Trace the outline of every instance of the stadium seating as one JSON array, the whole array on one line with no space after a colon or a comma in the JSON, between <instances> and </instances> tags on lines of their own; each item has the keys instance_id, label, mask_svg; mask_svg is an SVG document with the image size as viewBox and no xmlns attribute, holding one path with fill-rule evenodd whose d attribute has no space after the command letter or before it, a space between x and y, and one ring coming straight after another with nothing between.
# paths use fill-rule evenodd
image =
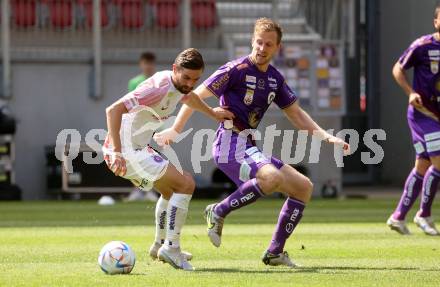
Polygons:
<instances>
[{"instance_id":1,"label":"stadium seating","mask_svg":"<svg viewBox=\"0 0 440 287\"><path fill-rule=\"evenodd\" d=\"M74 5L73 1L65 0L42 0L41 3L47 5L49 13L49 20L51 27L59 29L63 29L72 27L74 22L73 19Z\"/></svg>"},{"instance_id":2,"label":"stadium seating","mask_svg":"<svg viewBox=\"0 0 440 287\"><path fill-rule=\"evenodd\" d=\"M77 3L79 10L83 16L85 21L86 26L90 28L91 27L93 26L93 0L77 0ZM105 0L101 0L101 27L105 27L109 26L110 22L109 5L109 1Z\"/></svg>"},{"instance_id":3,"label":"stadium seating","mask_svg":"<svg viewBox=\"0 0 440 287\"><path fill-rule=\"evenodd\" d=\"M137 29L142 28L145 24L145 4L143 0L115 0L115 4L117 8L120 21L119 23L121 24L123 28L133 29Z\"/></svg>"},{"instance_id":4,"label":"stadium seating","mask_svg":"<svg viewBox=\"0 0 440 287\"><path fill-rule=\"evenodd\" d=\"M168 29L177 27L179 23L179 12L180 0L150 0L150 4L154 7L155 13L155 22L158 27Z\"/></svg>"},{"instance_id":5,"label":"stadium seating","mask_svg":"<svg viewBox=\"0 0 440 287\"><path fill-rule=\"evenodd\" d=\"M199 29L206 29L215 27L217 23L217 17L215 1L213 0L193 0L191 3L192 22L195 27Z\"/></svg>"},{"instance_id":6,"label":"stadium seating","mask_svg":"<svg viewBox=\"0 0 440 287\"><path fill-rule=\"evenodd\" d=\"M35 26L37 17L36 16L36 1L34 0L18 0L14 1L10 1L12 2L12 7L13 23L18 27L26 27Z\"/></svg>"}]
</instances>

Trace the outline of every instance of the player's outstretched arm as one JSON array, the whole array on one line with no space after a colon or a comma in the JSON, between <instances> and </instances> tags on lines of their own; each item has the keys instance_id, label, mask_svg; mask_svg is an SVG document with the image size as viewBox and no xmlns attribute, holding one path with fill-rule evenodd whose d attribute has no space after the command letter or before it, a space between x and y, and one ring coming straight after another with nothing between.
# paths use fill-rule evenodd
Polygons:
<instances>
[{"instance_id":1,"label":"player's outstretched arm","mask_svg":"<svg viewBox=\"0 0 440 287\"><path fill-rule=\"evenodd\" d=\"M191 116L194 110L198 110L204 113L210 117L216 120L221 122L227 119L233 119L234 115L226 109L228 107L224 107L210 108L203 100L214 95L213 93L202 84L196 88L193 92L189 93L182 102L184 103L181 108L174 122L172 127L155 134L153 138L160 146L167 145L174 141L177 137L183 130L185 125Z\"/></svg>"},{"instance_id":2,"label":"player's outstretched arm","mask_svg":"<svg viewBox=\"0 0 440 287\"><path fill-rule=\"evenodd\" d=\"M349 152L349 144L345 142L341 139L334 136L328 133L324 130L300 107L298 103L295 103L290 106L282 110L289 120L294 126L300 130L308 130L309 134L314 135L326 142L341 146L346 154L350 153Z\"/></svg>"},{"instance_id":3,"label":"player's outstretched arm","mask_svg":"<svg viewBox=\"0 0 440 287\"><path fill-rule=\"evenodd\" d=\"M197 110L203 113L217 121L222 122L229 119L233 119L234 115L225 108L227 107L219 108L212 108L207 105L203 100L214 95L213 93L203 85L198 86L197 89L187 95L183 101L184 104L178 114L175 122L173 126L176 130L176 131L181 132L192 114L192 110Z\"/></svg>"}]
</instances>

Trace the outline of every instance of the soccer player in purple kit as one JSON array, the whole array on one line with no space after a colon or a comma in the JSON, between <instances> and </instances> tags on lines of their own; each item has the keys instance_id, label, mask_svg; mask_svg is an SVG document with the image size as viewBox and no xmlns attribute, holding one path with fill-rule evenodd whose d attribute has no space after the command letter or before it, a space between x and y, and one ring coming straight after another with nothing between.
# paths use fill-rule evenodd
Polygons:
<instances>
[{"instance_id":1,"label":"soccer player in purple kit","mask_svg":"<svg viewBox=\"0 0 440 287\"><path fill-rule=\"evenodd\" d=\"M405 222L405 217L420 193L422 193L420 207L414 218L414 223L428 235L440 235L435 226L431 213L431 209L440 178L440 76L439 72L440 50L440 4L436 5L434 16L434 26L437 31L436 33L423 36L414 41L402 55L393 67L393 77L409 98L409 102L407 114L408 122L412 137L414 148L416 152L415 166L409 174L405 184L403 193L396 209L387 221L387 225L393 230L405 235L410 233ZM412 88L408 82L405 71L414 67L414 76Z\"/></svg>"},{"instance_id":2,"label":"soccer player in purple kit","mask_svg":"<svg viewBox=\"0 0 440 287\"><path fill-rule=\"evenodd\" d=\"M251 54L228 63L221 67L193 92L203 99L212 96L218 97L222 106L227 107L235 116L232 123L221 124L217 131L213 149L214 159L219 168L236 183L238 189L221 202L207 206L205 214L208 225L208 236L214 246L220 247L224 218L232 211L243 207L254 202L261 197L279 191L288 197L280 212L278 222L270 244L262 259L266 265L284 265L295 267L284 248L285 243L301 219L306 204L311 197L313 185L310 180L292 167L273 157L264 156L250 136L243 135L242 131L246 132L256 128L272 101L281 108L290 122L299 129L306 130L318 136L324 141L338 145L347 151L350 146L342 140L329 134L316 124L298 104L296 94L289 88L280 72L270 64L271 60L279 50L282 36L281 27L269 18L260 18L255 23ZM172 140L170 135L182 132L184 125L193 112L188 106L183 105L172 127L156 135L162 142Z\"/></svg>"}]
</instances>

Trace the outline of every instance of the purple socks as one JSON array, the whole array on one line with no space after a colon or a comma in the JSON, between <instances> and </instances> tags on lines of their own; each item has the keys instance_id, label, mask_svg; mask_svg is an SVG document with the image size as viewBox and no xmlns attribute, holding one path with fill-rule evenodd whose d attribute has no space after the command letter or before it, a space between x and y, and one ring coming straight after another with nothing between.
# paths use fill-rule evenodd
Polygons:
<instances>
[{"instance_id":1,"label":"purple socks","mask_svg":"<svg viewBox=\"0 0 440 287\"><path fill-rule=\"evenodd\" d=\"M423 192L421 200L420 209L418 216L423 217L427 217L431 216L431 209L434 198L437 190L438 184L440 180L440 171L436 170L432 165L426 173L424 177L423 184Z\"/></svg>"},{"instance_id":2,"label":"purple socks","mask_svg":"<svg viewBox=\"0 0 440 287\"><path fill-rule=\"evenodd\" d=\"M397 220L404 220L408 212L419 195L422 189L423 179L424 177L416 173L414 168L408 176L404 187L404 191L402 195L399 203L396 209L393 214L393 218Z\"/></svg>"},{"instance_id":3,"label":"purple socks","mask_svg":"<svg viewBox=\"0 0 440 287\"><path fill-rule=\"evenodd\" d=\"M284 246L286 241L293 232L295 228L301 219L305 205L304 203L298 200L289 197L285 202L280 212L279 219L269 247L268 251L273 254L278 254L283 252Z\"/></svg>"},{"instance_id":4,"label":"purple socks","mask_svg":"<svg viewBox=\"0 0 440 287\"><path fill-rule=\"evenodd\" d=\"M219 216L224 218L232 211L240 208L256 201L256 200L264 195L259 187L255 178L250 180L249 180L244 183L234 192L222 201L215 206L214 212Z\"/></svg>"}]
</instances>

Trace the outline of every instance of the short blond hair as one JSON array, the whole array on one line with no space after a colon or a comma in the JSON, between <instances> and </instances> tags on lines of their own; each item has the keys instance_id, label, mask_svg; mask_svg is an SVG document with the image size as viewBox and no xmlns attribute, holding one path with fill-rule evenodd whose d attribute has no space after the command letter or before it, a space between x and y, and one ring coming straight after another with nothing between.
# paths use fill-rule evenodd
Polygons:
<instances>
[{"instance_id":1,"label":"short blond hair","mask_svg":"<svg viewBox=\"0 0 440 287\"><path fill-rule=\"evenodd\" d=\"M256 20L254 27L254 35L259 32L276 32L278 37L277 45L278 44L280 44L282 37L282 33L283 35L282 29L278 23L269 18L264 17Z\"/></svg>"}]
</instances>

